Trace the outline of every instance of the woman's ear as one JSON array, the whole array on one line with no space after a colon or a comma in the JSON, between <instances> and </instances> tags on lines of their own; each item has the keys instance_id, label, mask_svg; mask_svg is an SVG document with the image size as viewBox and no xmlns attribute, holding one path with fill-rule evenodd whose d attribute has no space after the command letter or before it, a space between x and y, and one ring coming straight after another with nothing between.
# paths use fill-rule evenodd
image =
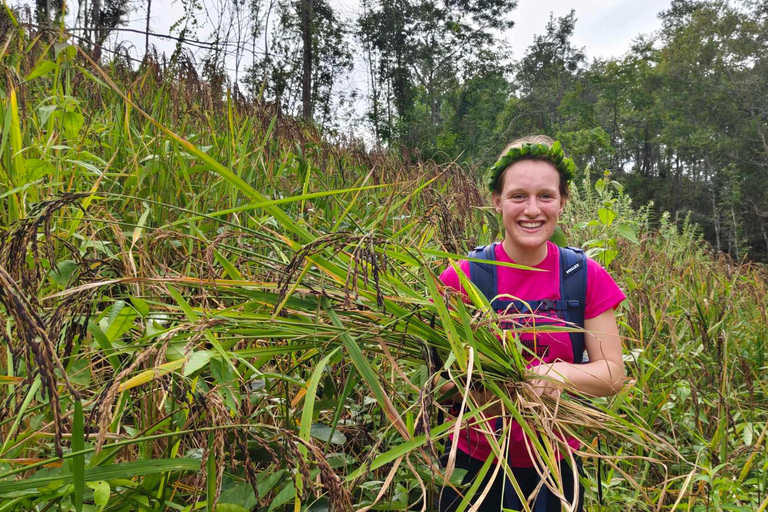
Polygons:
<instances>
[{"instance_id":1,"label":"woman's ear","mask_svg":"<svg viewBox=\"0 0 768 512\"><path fill-rule=\"evenodd\" d=\"M568 199L567 196L561 196L560 201L560 209L558 215L559 216L561 216L564 210Z\"/></svg>"},{"instance_id":2,"label":"woman's ear","mask_svg":"<svg viewBox=\"0 0 768 512\"><path fill-rule=\"evenodd\" d=\"M501 195L494 192L492 195L492 202L497 213L501 215Z\"/></svg>"}]
</instances>

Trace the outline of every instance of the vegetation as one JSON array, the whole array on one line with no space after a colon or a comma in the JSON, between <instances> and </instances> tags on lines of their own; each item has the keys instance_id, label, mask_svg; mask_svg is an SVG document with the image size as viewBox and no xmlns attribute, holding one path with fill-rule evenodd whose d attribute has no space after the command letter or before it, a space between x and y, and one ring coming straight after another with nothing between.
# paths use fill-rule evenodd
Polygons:
<instances>
[{"instance_id":1,"label":"vegetation","mask_svg":"<svg viewBox=\"0 0 768 512\"><path fill-rule=\"evenodd\" d=\"M584 404L572 399L538 402L530 395L517 345L500 346L479 295L466 305L442 289L435 275L475 245L499 237L499 224L474 176L458 165L411 161L389 152L368 152L358 144L330 145L315 129L234 94L218 95L181 57L164 67L149 54L139 71L117 58L103 71L87 52L43 32L28 32L6 11L0 58L5 78L0 87L0 326L0 510L380 510L431 509L445 474L434 463L450 430L482 412L468 400L458 420L440 421L438 388L446 372L461 390L478 373L504 404L507 414L548 432L567 431L582 439L588 507L594 510L765 510L768 505L768 391L764 382L768 295L765 266L735 261L710 249L688 218L677 223L648 205L638 210L610 174L595 180L584 166L563 223L563 236L604 262L629 296L619 313L630 379L620 395ZM542 441L536 451L544 463L551 463L553 446ZM502 392L501 382L515 381L519 393ZM483 489L462 489L468 497Z\"/></svg>"}]
</instances>

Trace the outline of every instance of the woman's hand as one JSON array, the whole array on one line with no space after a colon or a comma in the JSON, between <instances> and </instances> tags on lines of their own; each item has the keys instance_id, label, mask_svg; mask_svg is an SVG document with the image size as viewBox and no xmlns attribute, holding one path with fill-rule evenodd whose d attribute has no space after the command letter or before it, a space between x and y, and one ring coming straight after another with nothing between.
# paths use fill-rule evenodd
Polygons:
<instances>
[{"instance_id":1,"label":"woman's hand","mask_svg":"<svg viewBox=\"0 0 768 512\"><path fill-rule=\"evenodd\" d=\"M562 392L564 388L571 384L567 377L567 373L572 365L567 363L557 362L559 363L544 363L529 369L529 382L533 390L537 396L549 395L557 398Z\"/></svg>"}]
</instances>

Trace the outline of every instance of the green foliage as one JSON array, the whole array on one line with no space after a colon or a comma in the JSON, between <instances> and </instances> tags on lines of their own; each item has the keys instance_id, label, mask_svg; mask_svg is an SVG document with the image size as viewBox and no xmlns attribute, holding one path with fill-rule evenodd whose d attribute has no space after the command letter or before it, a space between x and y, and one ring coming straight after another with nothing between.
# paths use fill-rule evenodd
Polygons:
<instances>
[{"instance_id":1,"label":"green foliage","mask_svg":"<svg viewBox=\"0 0 768 512\"><path fill-rule=\"evenodd\" d=\"M1 171L14 180L0 192L0 436L0 505L5 510L190 510L350 510L353 504L393 509L432 507L441 481L434 463L456 421L436 422L444 371L459 389L479 377L524 427L551 433L552 423L584 440L588 506L596 507L595 435L600 434L606 455L602 487L610 510L639 510L687 506L688 511L735 506L758 509L764 500L768 391L759 376L766 365L766 269L713 256L693 224L635 208L612 175L575 184L562 227L570 245L586 245L605 264L630 297L618 312L630 382L616 398L595 400L591 409L565 397L556 404L525 395L525 362L513 337L501 345L485 299L465 280L470 303L448 294L435 275L500 229L476 182L461 166L412 163L397 156L329 145L318 133L285 117L277 119L254 105L214 105L183 80L158 80L149 69L103 74L62 46L55 68L20 87L19 81L52 55L40 40L16 31L3 58ZM603 132L567 129L583 158L589 159L590 142L605 150ZM467 399L460 422L479 418L483 408ZM74 138L65 112L77 112L85 118ZM550 447L537 440L535 450L550 463ZM517 383L518 394L503 391L507 383Z\"/></svg>"},{"instance_id":2,"label":"green foliage","mask_svg":"<svg viewBox=\"0 0 768 512\"><path fill-rule=\"evenodd\" d=\"M589 173L589 167L586 167L582 188L577 190L572 202L580 210L579 217L593 217L589 220L583 220L575 223L572 227L582 246L586 248L588 256L607 267L618 256L617 241L622 238L636 245L640 244L637 233L639 228L647 224L647 220L632 211L631 203L625 195L623 187L619 182L612 180L610 172L605 170L603 177L595 181L593 194Z\"/></svg>"}]
</instances>

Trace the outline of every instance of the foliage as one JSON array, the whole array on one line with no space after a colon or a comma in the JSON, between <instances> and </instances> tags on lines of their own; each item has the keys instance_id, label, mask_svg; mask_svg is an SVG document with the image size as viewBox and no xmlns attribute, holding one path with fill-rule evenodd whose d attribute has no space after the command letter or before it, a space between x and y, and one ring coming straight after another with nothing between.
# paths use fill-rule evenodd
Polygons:
<instances>
[{"instance_id":1,"label":"foliage","mask_svg":"<svg viewBox=\"0 0 768 512\"><path fill-rule=\"evenodd\" d=\"M361 29L361 41L368 50L373 82L378 82L378 89L372 92L373 116L371 120L376 134L385 140L421 150L429 158L436 152L442 116L443 104L457 84L459 75L466 62L478 55L487 56L498 41L493 31L512 27L513 22L509 14L516 5L516 0L468 0L452 3L440 3L418 0L404 0L397 2L365 2L366 11L359 21ZM391 114L390 105L394 106L396 118Z\"/></svg>"},{"instance_id":2,"label":"foliage","mask_svg":"<svg viewBox=\"0 0 768 512\"><path fill-rule=\"evenodd\" d=\"M518 345L499 344L479 293L466 304L440 287L435 274L492 233L481 188L461 166L410 162L392 154L365 152L359 145L331 146L312 128L230 95L227 102L212 103L208 86L173 70L164 75L150 65L137 72L118 65L105 73L75 47L15 28L2 52L0 222L0 499L4 510L193 510L297 510L430 507L445 475L434 464L451 429L482 414L481 408L467 398L460 419L437 422L443 372L463 391L473 375L484 380L512 418L549 433L560 427L583 440L588 504L596 509L595 438L600 435L606 457L602 485L607 509L764 507L768 394L764 383L767 280L765 268L711 254L689 223L678 226L664 216L655 230L650 208L637 212L609 177L575 189L564 227L571 243L604 240L603 252L618 251L608 267L630 297L619 313L631 381L616 398L595 400L592 409L572 400L538 402L529 394ZM536 451L544 462L552 463L553 445L542 440ZM637 243L620 234L623 224L633 228ZM520 392L507 394L500 386L512 381Z\"/></svg>"},{"instance_id":3,"label":"foliage","mask_svg":"<svg viewBox=\"0 0 768 512\"><path fill-rule=\"evenodd\" d=\"M264 54L247 69L246 85L253 95L275 103L284 113L295 114L299 111L302 62L300 49L302 44L301 29L301 1L278 1L274 7L279 22L271 27L258 27L266 32L269 42ZM343 74L351 70L352 56L349 44L349 28L326 0L313 0L311 29L312 57L312 104L315 118L321 126L329 126L333 120L331 115L338 102L344 103L348 98L335 98L332 93Z\"/></svg>"}]
</instances>

